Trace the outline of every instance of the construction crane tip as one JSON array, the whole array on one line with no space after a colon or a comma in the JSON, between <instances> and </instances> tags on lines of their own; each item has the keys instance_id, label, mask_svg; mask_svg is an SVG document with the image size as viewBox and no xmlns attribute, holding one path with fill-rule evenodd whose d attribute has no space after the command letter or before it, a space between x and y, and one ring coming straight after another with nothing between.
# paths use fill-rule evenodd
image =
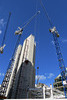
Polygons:
<instances>
[{"instance_id":1,"label":"construction crane tip","mask_svg":"<svg viewBox=\"0 0 67 100\"><path fill-rule=\"evenodd\" d=\"M40 12L41 11L36 12L39 14Z\"/></svg>"}]
</instances>

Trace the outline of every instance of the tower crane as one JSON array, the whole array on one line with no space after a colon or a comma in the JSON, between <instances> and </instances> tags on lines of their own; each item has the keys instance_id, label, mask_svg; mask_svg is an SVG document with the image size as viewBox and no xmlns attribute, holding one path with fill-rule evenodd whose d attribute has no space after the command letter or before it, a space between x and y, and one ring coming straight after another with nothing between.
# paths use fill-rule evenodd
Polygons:
<instances>
[{"instance_id":1,"label":"tower crane","mask_svg":"<svg viewBox=\"0 0 67 100\"><path fill-rule=\"evenodd\" d=\"M9 23L11 14L11 12L9 12L9 14L7 22L6 27L3 38L2 43L0 49L0 53L3 54L3 50L6 45L7 44L4 44L6 36Z\"/></svg>"},{"instance_id":2,"label":"tower crane","mask_svg":"<svg viewBox=\"0 0 67 100\"><path fill-rule=\"evenodd\" d=\"M11 65L12 64L14 60L14 56L16 49L17 48L21 38L22 34L23 31L30 22L41 12L39 11L38 11L27 21L26 22L26 23L22 28L18 27L20 29L15 31L15 35L19 35L15 46L14 51L11 58L9 63L8 66L7 71ZM12 69L11 68L11 70L12 70ZM16 72L16 71L15 70L15 72Z\"/></svg>"},{"instance_id":3,"label":"tower crane","mask_svg":"<svg viewBox=\"0 0 67 100\"><path fill-rule=\"evenodd\" d=\"M15 35L19 35L14 49L14 51L10 60L10 62L9 62L8 68L7 68L7 71L9 73L10 76L6 76L4 77L5 80L5 77L8 78L8 81L10 81L11 73L14 65L14 61L16 60L14 59L14 55L18 45L20 41L20 39L22 35L22 33L26 26L40 13L40 11L37 12L26 23L22 28L19 28L19 30L15 31ZM14 70L14 75L13 78L16 76L17 66L16 69ZM6 92L4 90L3 91L1 90L1 94L3 94L3 92ZM3 82L2 82L1 88L3 87ZM11 84L13 86L12 82ZM14 82L15 80L13 81ZM20 57L20 55L19 56ZM8 83L9 84L9 82ZM21 71L21 70L20 70ZM3 80L4 81L4 80ZM7 85L8 86L8 85ZM5 96L5 95L4 95Z\"/></svg>"},{"instance_id":4,"label":"tower crane","mask_svg":"<svg viewBox=\"0 0 67 100\"><path fill-rule=\"evenodd\" d=\"M7 70L8 70L12 62L13 60L14 62L14 55L17 47L20 41L21 37L23 31L30 22L41 12L39 11L37 11L29 20L25 22L25 24L22 28L18 27L20 29L15 31L15 35L19 35L15 46L14 51L11 58L9 63L8 66Z\"/></svg>"},{"instance_id":5,"label":"tower crane","mask_svg":"<svg viewBox=\"0 0 67 100\"><path fill-rule=\"evenodd\" d=\"M63 58L59 44L58 39L59 35L58 30L57 32L55 25L54 27L50 19L44 6L42 2L42 0L40 0L41 5L43 8L46 16L48 20L51 27L49 30L49 32L51 32L53 36L55 46L56 50L57 58L58 58L59 66L61 73L61 78L64 90L65 98L67 98L67 73L66 69Z\"/></svg>"}]
</instances>

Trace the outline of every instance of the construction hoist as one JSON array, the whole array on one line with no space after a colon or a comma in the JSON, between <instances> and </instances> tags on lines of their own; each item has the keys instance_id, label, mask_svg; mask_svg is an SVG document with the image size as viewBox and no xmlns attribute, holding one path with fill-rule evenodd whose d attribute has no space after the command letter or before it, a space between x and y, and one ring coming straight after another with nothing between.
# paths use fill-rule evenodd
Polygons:
<instances>
[{"instance_id":1,"label":"construction hoist","mask_svg":"<svg viewBox=\"0 0 67 100\"><path fill-rule=\"evenodd\" d=\"M67 97L67 73L66 69L63 58L60 48L58 40L59 35L58 30L57 32L55 25L54 27L50 19L44 6L42 2L42 0L40 0L41 5L43 8L46 16L48 20L51 27L49 30L52 34L53 36L55 46L56 50L57 58L58 58L59 66L61 73L61 78L64 90L65 96L66 99Z\"/></svg>"}]
</instances>

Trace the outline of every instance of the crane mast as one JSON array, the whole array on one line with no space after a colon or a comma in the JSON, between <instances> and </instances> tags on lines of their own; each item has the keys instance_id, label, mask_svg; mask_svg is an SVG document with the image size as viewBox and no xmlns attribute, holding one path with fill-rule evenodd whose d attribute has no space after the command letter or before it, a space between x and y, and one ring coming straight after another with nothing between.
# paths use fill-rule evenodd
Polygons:
<instances>
[{"instance_id":1,"label":"crane mast","mask_svg":"<svg viewBox=\"0 0 67 100\"><path fill-rule=\"evenodd\" d=\"M42 0L40 0L41 5L44 10L44 12L49 22L50 26L54 28L48 30L53 34L53 36L54 42L56 50L58 60L59 64L59 66L61 73L61 78L64 90L65 98L67 98L67 73L66 68L64 64L64 62L60 48L59 43L57 38L59 37L58 31L57 31L55 26L53 27L53 24L50 19L50 17L49 17L47 12L42 2Z\"/></svg>"},{"instance_id":2,"label":"crane mast","mask_svg":"<svg viewBox=\"0 0 67 100\"><path fill-rule=\"evenodd\" d=\"M51 28L53 29L49 29L49 30L53 35L54 42L56 50L57 58L58 58L59 66L61 73L61 78L64 89L65 96L66 98L66 90L67 92L66 87L67 83L65 82L67 81L66 70L63 58L59 44L58 39L56 39L60 36L59 35L55 27Z\"/></svg>"}]
</instances>

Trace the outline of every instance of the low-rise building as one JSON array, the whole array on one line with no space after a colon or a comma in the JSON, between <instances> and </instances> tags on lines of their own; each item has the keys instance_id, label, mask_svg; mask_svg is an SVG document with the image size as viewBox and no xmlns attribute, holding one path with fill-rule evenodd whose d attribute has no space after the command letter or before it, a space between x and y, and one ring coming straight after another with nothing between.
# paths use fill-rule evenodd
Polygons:
<instances>
[{"instance_id":1,"label":"low-rise building","mask_svg":"<svg viewBox=\"0 0 67 100\"><path fill-rule=\"evenodd\" d=\"M63 92L64 90L63 84L62 83L61 74L59 74L55 79L54 83L53 84L54 88L59 90ZM66 69L67 71L67 68Z\"/></svg>"},{"instance_id":2,"label":"low-rise building","mask_svg":"<svg viewBox=\"0 0 67 100\"><path fill-rule=\"evenodd\" d=\"M53 89L51 84L50 83L50 87L45 84L41 83L39 83L35 85L35 88L29 88L28 94L28 98L33 99L48 99L48 98L52 100L55 99L64 99L65 98L64 93L54 88Z\"/></svg>"},{"instance_id":3,"label":"low-rise building","mask_svg":"<svg viewBox=\"0 0 67 100\"><path fill-rule=\"evenodd\" d=\"M63 86L61 78L61 77L60 73L55 79L55 82L53 84L54 88L59 89L57 90L63 91Z\"/></svg>"}]
</instances>

